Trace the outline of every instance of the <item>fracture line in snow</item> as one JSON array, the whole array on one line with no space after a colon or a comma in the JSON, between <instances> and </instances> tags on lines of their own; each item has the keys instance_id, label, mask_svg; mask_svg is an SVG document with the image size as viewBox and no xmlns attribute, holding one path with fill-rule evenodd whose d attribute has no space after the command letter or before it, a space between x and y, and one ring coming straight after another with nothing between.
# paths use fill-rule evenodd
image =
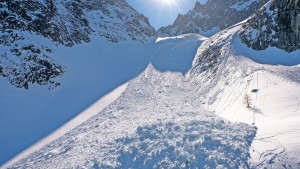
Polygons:
<instances>
[{"instance_id":1,"label":"fracture line in snow","mask_svg":"<svg viewBox=\"0 0 300 169\"><path fill-rule=\"evenodd\" d=\"M62 126L46 137L42 139L19 154L1 166L0 167L2 169L7 168L18 161L33 153L48 144L55 140L64 135L87 120L98 113L117 99L121 96L121 95L126 89L128 85L128 81L127 83L123 84L104 96L78 115L68 122Z\"/></svg>"}]
</instances>

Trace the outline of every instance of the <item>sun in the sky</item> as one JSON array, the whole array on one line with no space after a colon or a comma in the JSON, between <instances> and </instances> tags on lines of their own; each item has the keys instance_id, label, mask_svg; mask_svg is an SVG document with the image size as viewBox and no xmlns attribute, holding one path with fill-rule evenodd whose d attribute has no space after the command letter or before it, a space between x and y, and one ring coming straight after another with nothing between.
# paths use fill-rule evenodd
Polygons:
<instances>
[{"instance_id":1,"label":"sun in the sky","mask_svg":"<svg viewBox=\"0 0 300 169\"><path fill-rule=\"evenodd\" d=\"M163 3L163 5L167 5L170 6L175 4L175 0L161 0L161 3Z\"/></svg>"}]
</instances>

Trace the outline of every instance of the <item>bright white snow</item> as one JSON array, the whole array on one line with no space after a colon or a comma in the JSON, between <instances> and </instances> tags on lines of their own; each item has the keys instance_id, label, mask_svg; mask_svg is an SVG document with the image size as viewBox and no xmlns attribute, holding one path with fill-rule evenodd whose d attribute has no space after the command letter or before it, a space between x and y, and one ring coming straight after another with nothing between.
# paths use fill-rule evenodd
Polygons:
<instances>
[{"instance_id":1,"label":"bright white snow","mask_svg":"<svg viewBox=\"0 0 300 169\"><path fill-rule=\"evenodd\" d=\"M254 165L259 168L265 167L270 168L274 167L277 168L286 167L299 168L300 162L300 107L299 109L300 101L300 83L299 78L300 68L299 64L300 56L300 52L287 53L275 48L270 48L264 51L256 51L246 48L235 34L238 33L239 25L228 30L222 31L209 40L202 44L198 51L198 55L207 48L227 42L221 49L220 62L213 66L218 68L216 72L204 72L193 79L194 83L202 84L201 89L206 96L203 97L204 106L207 110L215 112L218 115L232 121L248 123L258 128L257 135L252 145L251 152L252 161ZM245 101L245 95L248 95L250 102L250 108L247 108ZM199 59L195 59L195 65ZM209 83L202 79L208 79Z\"/></svg>"},{"instance_id":2,"label":"bright white snow","mask_svg":"<svg viewBox=\"0 0 300 169\"><path fill-rule=\"evenodd\" d=\"M161 73L156 70L150 65L145 72L135 79L129 82L127 89L118 100L90 119L67 134L38 151L16 163L13 167L22 168L74 168L78 167L95 168L181 168L201 166L207 168L237 168L240 166L246 168L250 159L249 148L252 140L255 135L256 128L245 124L230 123L201 108L201 101L198 96L194 94L197 90L191 88L190 84L184 78L181 74L169 72Z\"/></svg>"},{"instance_id":3,"label":"bright white snow","mask_svg":"<svg viewBox=\"0 0 300 169\"><path fill-rule=\"evenodd\" d=\"M103 96L111 91L118 86L123 84L137 75L146 68L150 61L150 55L146 53L151 53L154 39L145 44L131 41L115 44L103 39L93 39L91 43L77 45L73 48L58 46L51 47L55 50L54 59L60 64L66 66L66 71L62 77L56 80L60 82L61 86L49 91L47 87L32 85L29 90L19 89L11 85L6 79L0 78L1 93L0 98L0 126L1 130L0 137L0 142L6 144L0 144L0 163L4 162L42 138L46 136L77 115ZM43 40L42 44L51 45L51 42L46 41L45 38L35 38L37 44Z\"/></svg>"},{"instance_id":4,"label":"bright white snow","mask_svg":"<svg viewBox=\"0 0 300 169\"><path fill-rule=\"evenodd\" d=\"M277 48L259 52L247 49L241 44L235 35L241 27L238 25L220 32L203 42L198 51L192 68L187 74L188 62L180 63L185 61L184 56L191 60L195 54L195 46L201 44L199 37L192 35L161 39L152 44L150 60L154 66L150 65L146 70L137 77L130 81L127 88L120 98L100 112L68 133L34 153L16 163L11 167L40 168L65 168L69 167L106 168L157 168L161 167L182 168L200 166L204 168L246 168L250 167L265 168L299 168L300 164L300 107L300 80L299 76L300 72L298 53L282 53L287 59L278 54ZM197 58L209 48L220 50L215 61L209 64L198 62L207 58ZM249 103L249 109L245 103L245 95L248 95ZM269 58L268 60L262 59L262 54ZM210 61L214 61L214 55L210 55ZM293 58L291 62L286 62L289 58ZM112 47L106 51L116 49ZM80 48L76 52L81 53Z\"/></svg>"},{"instance_id":5,"label":"bright white snow","mask_svg":"<svg viewBox=\"0 0 300 169\"><path fill-rule=\"evenodd\" d=\"M104 96L92 105L78 115L58 129L46 137L42 139L41 140L17 155L17 156L10 160L2 166L0 167L5 168L9 167L9 165L14 163L37 151L45 146L50 143L66 134L93 116L97 114L103 109L109 105L117 99L126 90L128 83L125 83Z\"/></svg>"},{"instance_id":6,"label":"bright white snow","mask_svg":"<svg viewBox=\"0 0 300 169\"><path fill-rule=\"evenodd\" d=\"M130 80L143 71L150 62L159 70L164 71L174 71L186 73L192 65L192 61L197 49L204 38L197 35L185 35L189 37L186 41L183 37L175 38L180 41L180 45L174 42L166 41L162 41L156 44L154 39L144 44L132 41L121 42L116 44L103 39L92 39L91 43L81 44L71 48L59 46L50 46L55 50L55 54L54 58L58 63L66 66L67 72L63 75L61 79L56 79L62 84L57 88L50 91L46 88L38 86L33 86L28 90L18 89L10 85L6 80L1 78L0 82L2 89L2 93L0 97L0 128L4 129L0 135L0 142L6 144L0 144L0 162L2 163L8 160L42 138L48 135L74 117L116 87ZM51 43L42 38L33 37L38 42L51 45Z\"/></svg>"}]
</instances>

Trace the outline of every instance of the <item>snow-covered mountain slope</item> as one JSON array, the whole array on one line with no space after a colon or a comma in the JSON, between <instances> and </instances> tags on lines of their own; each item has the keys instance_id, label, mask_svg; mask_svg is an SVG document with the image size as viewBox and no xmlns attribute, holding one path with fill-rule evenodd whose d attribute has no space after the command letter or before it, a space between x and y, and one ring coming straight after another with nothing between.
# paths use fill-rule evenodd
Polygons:
<instances>
[{"instance_id":1,"label":"snow-covered mountain slope","mask_svg":"<svg viewBox=\"0 0 300 169\"><path fill-rule=\"evenodd\" d=\"M123 0L80 1L76 0L72 1L58 0L29 0L25 1L13 0L5 0L0 2L0 84L1 88L0 105L0 144L0 165L32 144L49 134L75 116L105 94L139 74L148 64L154 42L155 30L149 23L147 18L137 12Z\"/></svg>"},{"instance_id":2,"label":"snow-covered mountain slope","mask_svg":"<svg viewBox=\"0 0 300 169\"><path fill-rule=\"evenodd\" d=\"M61 46L54 46L51 42L45 43L55 50L53 58L59 63L68 67L68 71L59 79L62 85L50 91L45 87L34 85L27 90L19 89L12 86L5 79L1 79L0 82L2 93L0 97L0 127L3 128L0 135L0 142L6 144L0 144L0 159L1 163L5 162L32 144L49 134L85 109L98 99L116 87L124 83L133 78L146 68L150 61L159 71L176 71L182 73L186 73L192 65L192 61L199 46L206 38L199 35L190 34L177 37L172 40L161 40L156 42L154 38L143 44L135 41L130 41L115 43L108 42L105 38L100 39L98 38L92 39L90 43L77 45L73 48ZM16 100L18 105L16 106Z\"/></svg>"},{"instance_id":3,"label":"snow-covered mountain slope","mask_svg":"<svg viewBox=\"0 0 300 169\"><path fill-rule=\"evenodd\" d=\"M151 62L161 56L171 60L177 57L181 52L172 52L173 48L188 52L188 47L196 41L205 40L198 49L192 68L185 75L173 72L163 72L162 66L168 62L156 67L150 66L136 78L130 81L124 93L112 104L73 130L39 150L15 163L7 164L12 168L63 168L67 167L108 168L184 168L188 167L215 168L299 168L300 162L300 144L299 125L300 115L299 102L300 82L299 51L292 53L283 52L273 56L277 49L271 47L265 51L256 51L248 48L241 41L238 34L242 29L243 22L224 30L208 39L194 35L188 35L170 38L157 39L156 46ZM264 56L274 60L265 63ZM291 63L287 64L285 59L292 59ZM161 50L167 44L167 50ZM290 66L281 66L277 64L282 64Z\"/></svg>"},{"instance_id":4,"label":"snow-covered mountain slope","mask_svg":"<svg viewBox=\"0 0 300 169\"><path fill-rule=\"evenodd\" d=\"M195 90L189 90L195 88L187 84L182 74L170 72L161 73L156 70L150 64L146 71L130 82L126 90L118 100L101 112L59 139L55 141L13 165L12 168L74 168L78 167L97 168L181 168L201 166L211 168L223 167L230 168L236 168L240 167L248 168L250 155L249 148L255 133L256 128L245 124L230 123L201 108L201 101L198 96L194 94Z\"/></svg>"},{"instance_id":5,"label":"snow-covered mountain slope","mask_svg":"<svg viewBox=\"0 0 300 169\"><path fill-rule=\"evenodd\" d=\"M268 0L209 0L203 4L197 1L195 7L186 14L179 14L177 18L173 24L165 27L160 28L158 31L158 36L162 37L169 36L174 36L189 33L199 33L206 36L211 36L216 33L223 29L235 24L247 18L252 15L265 4Z\"/></svg>"},{"instance_id":6,"label":"snow-covered mountain slope","mask_svg":"<svg viewBox=\"0 0 300 169\"><path fill-rule=\"evenodd\" d=\"M267 19L276 16L270 9L271 5L267 4L258 15L249 20L223 30L208 38L199 35L189 34L166 38L150 39L142 44L133 39L116 43L107 42L107 36L91 35L91 43L78 45L73 48L62 46L55 46L53 42L40 35L32 35L32 41L48 47L55 52L49 61L58 63L55 71L62 73L64 66L68 68L61 78L51 78L61 81L61 86L50 92L45 88L32 84L28 91L13 87L4 79L0 79L2 94L0 98L0 128L4 129L0 135L0 162L2 163L69 120L97 100L109 91L133 78L119 98L103 110L103 104L95 104L78 116L90 117L85 112L90 112L95 115L78 126L72 121L36 145L39 149L33 153L31 148L1 168L197 168L300 168L300 110L299 106L300 98L300 51L288 53L283 50L294 51L271 44L265 51L256 51L247 47L243 38L243 31L257 28L249 23L253 18L263 16L267 10ZM238 11L249 8L254 1L241 2L229 1L231 10ZM43 54L52 52L45 47ZM27 49L36 53L35 47ZM120 1L104 1L110 4ZM111 24L113 20L109 20L106 24ZM275 0L276 5L283 5ZM69 7L75 10L76 5ZM37 60L37 63L45 63ZM193 65L190 69L193 58ZM16 107L16 97L18 102Z\"/></svg>"},{"instance_id":7,"label":"snow-covered mountain slope","mask_svg":"<svg viewBox=\"0 0 300 169\"><path fill-rule=\"evenodd\" d=\"M229 168L249 165L249 150L250 144L255 134L255 128L248 125L242 124L229 123L206 111L201 107L202 101L196 93L197 89L190 85L181 74L172 72L160 73L150 65L147 70L129 83L127 89L117 101L69 133L50 144L46 146L41 150L27 157L16 164L12 167L40 168L47 167L61 168L73 166L100 167L105 168L109 166L126 168L131 167L146 167L151 168L155 166L169 166L178 167L187 165L193 167L200 165L212 168L223 166ZM154 45L158 45L153 56L154 61L158 56L163 57L165 53L166 49L172 49L165 59L164 65L160 65L155 68L162 69L168 63L173 66L172 60L182 55L180 51L191 51L190 47L197 41L198 45L204 38L198 35L185 35L180 37L161 39L157 40ZM128 163L131 156L138 159ZM196 51L189 56L185 55L183 56L193 58ZM150 140L146 145L139 141ZM141 152L145 146L148 147L145 152ZM184 64L182 58L180 64ZM172 155L178 153L178 157ZM154 137L156 131L158 135ZM164 46L165 50L161 50Z\"/></svg>"},{"instance_id":8,"label":"snow-covered mountain slope","mask_svg":"<svg viewBox=\"0 0 300 169\"><path fill-rule=\"evenodd\" d=\"M49 48L48 43L42 43L49 40L45 38L40 36L34 35L28 32L21 31L17 31L13 30L11 33L1 32L0 36L0 78L3 78L10 82L10 84L15 86L15 87L28 89L31 84L37 84L47 86L50 90L61 84L55 79L63 74L67 70L64 66L59 64L51 57L53 54L53 49Z\"/></svg>"},{"instance_id":9,"label":"snow-covered mountain slope","mask_svg":"<svg viewBox=\"0 0 300 169\"><path fill-rule=\"evenodd\" d=\"M74 44L78 44L90 41L92 37L104 37L109 41L116 42L130 40L145 42L151 37L156 37L155 29L150 25L147 18L137 12L127 4L125 0L104 0L100 1L92 0L76 1L54 0L32 0L28 1L8 0L0 2L0 76L8 80L14 86L27 89L33 84L44 85L51 89L61 84L53 79L60 76L67 71L65 65L61 65L52 59L53 53L53 49L48 47L48 44L43 42L50 39L54 45L74 46Z\"/></svg>"},{"instance_id":10,"label":"snow-covered mountain slope","mask_svg":"<svg viewBox=\"0 0 300 169\"><path fill-rule=\"evenodd\" d=\"M28 0L30 1L5 0L0 3L1 13L1 30L4 32L10 33L15 30L26 30L50 39L56 43L63 44L67 46L71 46L77 43L86 42L90 41L90 35L93 34L99 35L104 37L111 41L116 42L123 40L130 39L142 41L146 41L148 37L152 37L155 36L155 31L150 25L147 18L137 12L123 0L103 0L99 1L93 0L76 0L72 1L68 0Z\"/></svg>"},{"instance_id":11,"label":"snow-covered mountain slope","mask_svg":"<svg viewBox=\"0 0 300 169\"><path fill-rule=\"evenodd\" d=\"M300 14L299 10L300 4L298 0L272 0L267 4L255 15L251 18L246 21L248 22L244 24L243 29L240 33L242 40L247 46L252 48L256 50L263 50L269 47L276 47L289 52L295 51L300 49L300 32Z\"/></svg>"},{"instance_id":12,"label":"snow-covered mountain slope","mask_svg":"<svg viewBox=\"0 0 300 169\"><path fill-rule=\"evenodd\" d=\"M64 124L59 128L53 132L49 135L40 140L36 143L31 146L24 151L18 154L18 155L11 159L7 163L2 166L0 166L0 168L7 168L10 164L14 163L35 152L42 148L46 145L61 137L75 128L93 116L97 114L106 107L112 103L118 98L120 97L122 93L126 90L128 83L125 83L104 96L102 97L78 115L71 120Z\"/></svg>"},{"instance_id":13,"label":"snow-covered mountain slope","mask_svg":"<svg viewBox=\"0 0 300 169\"><path fill-rule=\"evenodd\" d=\"M238 33L242 29L242 24L220 32L202 44L195 59L193 68L189 74L192 83L200 85L198 89L201 93L199 95L202 99L207 110L211 111L220 116L232 121L248 123L254 125L258 128L256 136L251 147L251 158L255 168L299 168L300 164L300 131L300 115L299 102L300 98L298 94L300 91L300 52L296 51L291 54L275 48L270 48L264 51L257 51L250 49L241 42Z\"/></svg>"},{"instance_id":14,"label":"snow-covered mountain slope","mask_svg":"<svg viewBox=\"0 0 300 169\"><path fill-rule=\"evenodd\" d=\"M67 67L67 71L57 80L61 82L61 86L49 91L46 86L33 85L26 90L12 86L6 79L0 78L1 93L0 98L0 126L1 130L0 135L0 163L5 162L32 144L49 134L85 109L97 100L118 86L133 78L146 68L150 61L153 43L155 45L155 39L143 44L135 41L128 41L115 44L110 42L103 38L92 39L90 43L77 45L73 48L62 46L54 46L51 42L47 43L55 52L52 57L58 63Z\"/></svg>"}]
</instances>

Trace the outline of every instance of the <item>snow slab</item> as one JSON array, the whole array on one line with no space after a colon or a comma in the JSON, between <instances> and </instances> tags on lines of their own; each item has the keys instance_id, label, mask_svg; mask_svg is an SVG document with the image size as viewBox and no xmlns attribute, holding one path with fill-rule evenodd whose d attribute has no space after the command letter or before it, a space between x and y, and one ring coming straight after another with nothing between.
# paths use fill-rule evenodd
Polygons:
<instances>
[{"instance_id":1,"label":"snow slab","mask_svg":"<svg viewBox=\"0 0 300 169\"><path fill-rule=\"evenodd\" d=\"M176 72L180 72L184 74L189 71L190 67L191 68L194 57L198 48L203 41L207 40L207 38L201 35L195 34L184 34L186 35L174 36L176 37L159 38L157 39L155 44L157 48L156 49L153 53L151 60L151 64L157 69L161 71L162 72L171 71Z\"/></svg>"}]
</instances>

